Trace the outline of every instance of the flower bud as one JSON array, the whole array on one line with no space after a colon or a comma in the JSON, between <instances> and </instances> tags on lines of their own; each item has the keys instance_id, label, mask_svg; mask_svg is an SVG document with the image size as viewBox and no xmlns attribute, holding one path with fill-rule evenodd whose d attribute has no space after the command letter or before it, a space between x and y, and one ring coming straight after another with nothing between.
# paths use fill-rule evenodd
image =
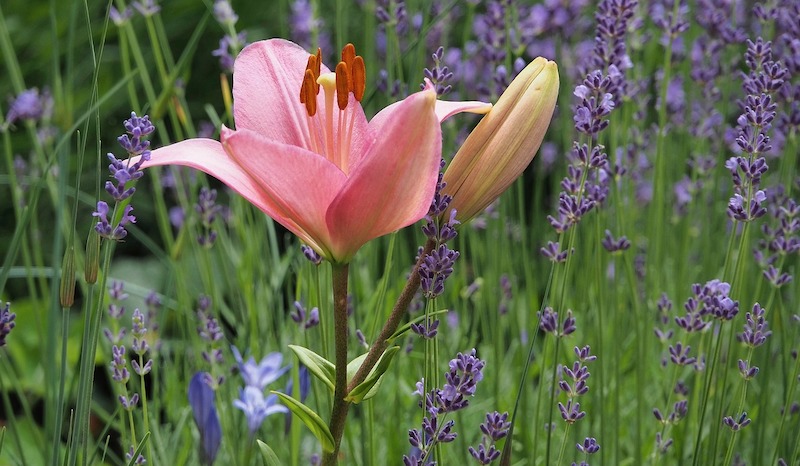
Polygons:
<instances>
[{"instance_id":1,"label":"flower bud","mask_svg":"<svg viewBox=\"0 0 800 466\"><path fill-rule=\"evenodd\" d=\"M457 211L456 218L463 223L469 220L482 211L512 184L530 163L540 146L553 115L559 88L559 76L556 63L539 57L523 69L467 138L446 170L443 179L447 184L442 192L453 197L449 207Z\"/></svg>"},{"instance_id":2,"label":"flower bud","mask_svg":"<svg viewBox=\"0 0 800 466\"><path fill-rule=\"evenodd\" d=\"M97 282L100 258L100 234L93 228L91 228L87 239L86 248L84 274L85 272L85 280L87 284L93 284Z\"/></svg>"},{"instance_id":3,"label":"flower bud","mask_svg":"<svg viewBox=\"0 0 800 466\"><path fill-rule=\"evenodd\" d=\"M66 308L71 307L74 302L75 286L75 256L74 247L69 246L66 251L62 263L59 293L60 303L62 307Z\"/></svg>"}]
</instances>

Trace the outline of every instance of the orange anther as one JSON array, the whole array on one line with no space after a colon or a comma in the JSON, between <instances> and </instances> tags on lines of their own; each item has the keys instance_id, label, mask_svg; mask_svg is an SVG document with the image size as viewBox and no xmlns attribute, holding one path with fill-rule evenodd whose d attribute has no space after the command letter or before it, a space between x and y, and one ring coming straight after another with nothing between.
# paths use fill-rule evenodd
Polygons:
<instances>
[{"instance_id":1,"label":"orange anther","mask_svg":"<svg viewBox=\"0 0 800 466\"><path fill-rule=\"evenodd\" d=\"M321 62L322 64L321 55L321 48L318 47L316 54L316 62L314 71L314 75L315 79L320 77L321 72ZM319 89L317 86L317 93Z\"/></svg>"},{"instance_id":2,"label":"orange anther","mask_svg":"<svg viewBox=\"0 0 800 466\"><path fill-rule=\"evenodd\" d=\"M309 55L309 57L307 63L306 70L309 70L313 72L316 70L317 66L317 56L315 55Z\"/></svg>"},{"instance_id":3,"label":"orange anther","mask_svg":"<svg viewBox=\"0 0 800 466\"><path fill-rule=\"evenodd\" d=\"M337 103L340 110L344 110L347 106L349 99L349 93L351 85L350 77L348 71L348 65L343 61L338 63L335 70L336 78Z\"/></svg>"},{"instance_id":4,"label":"orange anther","mask_svg":"<svg viewBox=\"0 0 800 466\"><path fill-rule=\"evenodd\" d=\"M350 68L356 56L355 48L352 43L348 43L342 50L341 61L343 62Z\"/></svg>"},{"instance_id":5,"label":"orange anther","mask_svg":"<svg viewBox=\"0 0 800 466\"><path fill-rule=\"evenodd\" d=\"M355 56L353 63L349 70L350 84L350 89L354 94L356 100L360 102L364 96L366 84L366 77L365 64L361 56Z\"/></svg>"},{"instance_id":6,"label":"orange anther","mask_svg":"<svg viewBox=\"0 0 800 466\"><path fill-rule=\"evenodd\" d=\"M307 69L305 73L301 88L300 101L305 104L308 115L312 117L315 116L317 104L317 86L318 86L311 70Z\"/></svg>"}]
</instances>

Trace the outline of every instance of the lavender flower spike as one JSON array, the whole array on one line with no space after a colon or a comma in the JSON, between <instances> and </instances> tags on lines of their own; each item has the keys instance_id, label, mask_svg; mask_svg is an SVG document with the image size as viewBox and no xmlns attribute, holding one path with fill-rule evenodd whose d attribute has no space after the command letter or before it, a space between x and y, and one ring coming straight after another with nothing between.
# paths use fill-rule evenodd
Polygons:
<instances>
[{"instance_id":1,"label":"lavender flower spike","mask_svg":"<svg viewBox=\"0 0 800 466\"><path fill-rule=\"evenodd\" d=\"M11 330L16 326L14 321L16 314L10 312L10 303L7 302L4 307L0 307L0 347L6 346L6 337L10 334Z\"/></svg>"},{"instance_id":2,"label":"lavender flower spike","mask_svg":"<svg viewBox=\"0 0 800 466\"><path fill-rule=\"evenodd\" d=\"M252 356L246 361L244 361L240 352L235 346L231 346L231 349L237 362L238 368L246 386L255 388L262 390L279 378L288 370L290 366L280 367L282 362L283 357L281 353L275 352L268 354L258 364Z\"/></svg>"},{"instance_id":3,"label":"lavender flower spike","mask_svg":"<svg viewBox=\"0 0 800 466\"><path fill-rule=\"evenodd\" d=\"M35 88L31 88L20 93L16 98L12 100L3 127L10 125L19 120L28 120L35 121L40 119L48 113L48 108L52 107L50 94L46 90L40 95L39 90Z\"/></svg>"}]
</instances>

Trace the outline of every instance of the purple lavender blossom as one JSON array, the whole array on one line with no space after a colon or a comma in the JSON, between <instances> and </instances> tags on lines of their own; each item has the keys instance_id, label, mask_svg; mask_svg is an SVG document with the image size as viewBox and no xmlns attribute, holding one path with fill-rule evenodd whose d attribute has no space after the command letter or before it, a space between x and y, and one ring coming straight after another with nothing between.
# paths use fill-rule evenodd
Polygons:
<instances>
[{"instance_id":1,"label":"purple lavender blossom","mask_svg":"<svg viewBox=\"0 0 800 466\"><path fill-rule=\"evenodd\" d=\"M586 413L585 411L580 411L580 403L576 402L573 403L573 399L569 399L566 405L560 402L557 405L560 412L563 420L569 424L573 424L584 417L585 417Z\"/></svg>"},{"instance_id":2,"label":"purple lavender blossom","mask_svg":"<svg viewBox=\"0 0 800 466\"><path fill-rule=\"evenodd\" d=\"M214 401L215 392L206 382L210 375L199 371L191 379L188 389L188 398L196 425L200 434L199 450L202 464L209 466L213 464L220 447L222 436L222 431Z\"/></svg>"},{"instance_id":3,"label":"purple lavender blossom","mask_svg":"<svg viewBox=\"0 0 800 466\"><path fill-rule=\"evenodd\" d=\"M557 242L548 241L545 247L540 248L540 253L547 258L552 262L557 263L562 263L566 261L568 255L568 251L560 251L560 244Z\"/></svg>"},{"instance_id":4,"label":"purple lavender blossom","mask_svg":"<svg viewBox=\"0 0 800 466\"><path fill-rule=\"evenodd\" d=\"M747 312L743 332L737 335L738 340L750 348L754 348L763 345L772 333L768 328L768 323L765 318L766 310L761 307L759 303L755 303L751 312Z\"/></svg>"},{"instance_id":5,"label":"purple lavender blossom","mask_svg":"<svg viewBox=\"0 0 800 466\"><path fill-rule=\"evenodd\" d=\"M43 118L49 118L53 105L52 98L49 91L45 89L40 95L38 88L32 88L23 91L13 99L8 100L10 105L3 124L0 128L4 128L18 121L24 120L33 121L37 121Z\"/></svg>"},{"instance_id":6,"label":"purple lavender blossom","mask_svg":"<svg viewBox=\"0 0 800 466\"><path fill-rule=\"evenodd\" d=\"M444 282L453 273L453 265L460 255L458 251L449 249L445 244L441 244L440 246L429 253L425 258L419 268L419 273L421 277L421 286L423 293L428 299L432 299L442 294L444 290Z\"/></svg>"},{"instance_id":7,"label":"purple lavender blossom","mask_svg":"<svg viewBox=\"0 0 800 466\"><path fill-rule=\"evenodd\" d=\"M211 52L211 55L219 58L220 66L224 72L232 73L235 59L238 54L248 43L246 39L247 37L247 32L243 31L234 36L226 34L219 40L219 47Z\"/></svg>"},{"instance_id":8,"label":"purple lavender blossom","mask_svg":"<svg viewBox=\"0 0 800 466\"><path fill-rule=\"evenodd\" d=\"M746 381L752 380L759 372L759 368L756 366L750 366L749 361L746 361L739 358L738 362L738 366L740 374Z\"/></svg>"},{"instance_id":9,"label":"purple lavender blossom","mask_svg":"<svg viewBox=\"0 0 800 466\"><path fill-rule=\"evenodd\" d=\"M320 265L323 259L314 249L309 246L305 245L301 245L301 250L303 254L309 261L315 265Z\"/></svg>"},{"instance_id":10,"label":"purple lavender blossom","mask_svg":"<svg viewBox=\"0 0 800 466\"><path fill-rule=\"evenodd\" d=\"M126 350L125 346L119 345L121 346L114 345L112 348L112 361L110 365L113 380L122 384L126 384L130 377L130 373L127 369L127 361L125 358Z\"/></svg>"},{"instance_id":11,"label":"purple lavender blossom","mask_svg":"<svg viewBox=\"0 0 800 466\"><path fill-rule=\"evenodd\" d=\"M473 348L468 354L460 353L448 363L450 368L445 375L445 383L442 389L435 388L424 394L424 379L416 384L417 390L413 392L421 396L420 406L425 408L426 414L422 421L422 429L409 429L408 438L413 450L409 455L404 455L403 460L405 465L422 466L429 464L426 460L436 444L452 442L457 434L452 430L456 421L451 420L443 423L439 418L443 414L460 410L468 406L470 397L474 396L477 385L483 378L484 361L476 357L476 352ZM497 419L501 428L505 419Z\"/></svg>"},{"instance_id":12,"label":"purple lavender blossom","mask_svg":"<svg viewBox=\"0 0 800 466\"><path fill-rule=\"evenodd\" d=\"M131 156L143 155L149 148L151 142L143 138L150 136L155 131L155 127L151 123L148 114L138 118L135 112L131 112L130 119L124 121L123 124L126 130L126 134L121 135L117 139L121 147Z\"/></svg>"},{"instance_id":13,"label":"purple lavender blossom","mask_svg":"<svg viewBox=\"0 0 800 466\"><path fill-rule=\"evenodd\" d=\"M589 391L589 387L586 382L590 376L590 374L587 366L582 365L580 361L575 361L572 367L562 366L561 375L558 385L562 392L566 393L568 398L572 398L585 395ZM570 381L567 380L568 377Z\"/></svg>"},{"instance_id":14,"label":"purple lavender blossom","mask_svg":"<svg viewBox=\"0 0 800 466\"><path fill-rule=\"evenodd\" d=\"M633 65L627 51L625 36L638 4L637 0L603 0L598 4L595 16L597 31L595 36L593 53L589 57L589 62L585 69L590 70L603 70L611 77L613 82L607 91L613 95L616 101L623 96L627 95L627 84L625 80L624 71L632 67Z\"/></svg>"},{"instance_id":15,"label":"purple lavender blossom","mask_svg":"<svg viewBox=\"0 0 800 466\"><path fill-rule=\"evenodd\" d=\"M563 337L571 334L576 330L574 317L571 310L567 310L567 315L560 327L559 328L558 313L548 306L542 311L537 313L540 322L538 327L543 331L552 334L557 337Z\"/></svg>"},{"instance_id":16,"label":"purple lavender blossom","mask_svg":"<svg viewBox=\"0 0 800 466\"><path fill-rule=\"evenodd\" d=\"M109 19L118 27L123 25L133 16L134 12L131 7L127 7L121 12L112 5L109 11Z\"/></svg>"},{"instance_id":17,"label":"purple lavender blossom","mask_svg":"<svg viewBox=\"0 0 800 466\"><path fill-rule=\"evenodd\" d=\"M98 221L94 229L104 238L115 241L119 241L123 239L127 236L127 231L124 226L131 223L136 223L136 217L131 214L133 208L130 204L125 207L123 215L120 220L114 227L108 219L109 207L107 203L103 201L97 201L97 210L92 213L92 217L98 217Z\"/></svg>"},{"instance_id":18,"label":"purple lavender blossom","mask_svg":"<svg viewBox=\"0 0 800 466\"><path fill-rule=\"evenodd\" d=\"M595 454L600 450L600 446L597 442L595 438L591 437L586 437L582 443L576 444L576 448L582 453L589 454Z\"/></svg>"},{"instance_id":19,"label":"purple lavender blossom","mask_svg":"<svg viewBox=\"0 0 800 466\"><path fill-rule=\"evenodd\" d=\"M235 346L230 346L233 353L241 376L244 381L246 386L257 388L262 391L270 384L275 381L288 371L289 366L280 367L282 363L283 357L281 353L275 352L267 354L260 362L256 363L255 359L252 355L247 361L244 361L240 352Z\"/></svg>"},{"instance_id":20,"label":"purple lavender blossom","mask_svg":"<svg viewBox=\"0 0 800 466\"><path fill-rule=\"evenodd\" d=\"M614 86L610 75L605 76L598 70L588 74L582 84L577 86L573 94L580 99L580 104L576 107L573 119L577 130L581 133L595 137L609 125L607 117L615 107L614 97L609 91Z\"/></svg>"},{"instance_id":21,"label":"purple lavender blossom","mask_svg":"<svg viewBox=\"0 0 800 466\"><path fill-rule=\"evenodd\" d=\"M663 438L661 432L657 432L655 440L655 447L658 452L662 455L666 454L669 448L673 443L672 439Z\"/></svg>"},{"instance_id":22,"label":"purple lavender blossom","mask_svg":"<svg viewBox=\"0 0 800 466\"><path fill-rule=\"evenodd\" d=\"M14 321L17 314L10 312L10 303L7 301L4 307L0 307L0 347L6 346L6 339L9 334L16 325Z\"/></svg>"},{"instance_id":23,"label":"purple lavender blossom","mask_svg":"<svg viewBox=\"0 0 800 466\"><path fill-rule=\"evenodd\" d=\"M129 157L136 156L141 156L140 160L133 164L117 159L112 153L106 154L110 161L109 170L114 182L106 180L105 189L118 203L132 196L135 191L135 187L128 187L128 183L138 179L144 174L140 169L142 164L150 158L149 141L145 139L154 132L155 128L151 123L148 116L139 117L132 111L130 119L124 121L126 133L118 138L118 142L127 152ZM135 216L131 215L133 208L131 204L126 205L122 216L116 225L112 224L108 216L110 209L107 203L103 201L98 201L96 211L91 214L99 219L94 229L103 237L110 240L119 241L127 236L125 225L136 222Z\"/></svg>"},{"instance_id":24,"label":"purple lavender blossom","mask_svg":"<svg viewBox=\"0 0 800 466\"><path fill-rule=\"evenodd\" d=\"M216 190L202 187L198 195L198 199L194 209L198 213L202 229L201 233L197 238L198 244L204 247L210 248L214 243L217 237L217 233L212 227L217 217L225 210L224 206L216 205L217 194Z\"/></svg>"},{"instance_id":25,"label":"purple lavender blossom","mask_svg":"<svg viewBox=\"0 0 800 466\"><path fill-rule=\"evenodd\" d=\"M454 74L447 66L443 64L444 48L440 46L431 56L435 66L431 69L425 68L423 73L425 78L431 82L434 86L438 96L442 96L448 94L452 89L452 85L448 83L452 80ZM420 85L421 90L425 88L425 82Z\"/></svg>"},{"instance_id":26,"label":"purple lavender blossom","mask_svg":"<svg viewBox=\"0 0 800 466\"><path fill-rule=\"evenodd\" d=\"M142 0L141 2L139 1L133 2L132 6L137 11L144 17L149 17L154 15L160 11L161 7L155 3L155 0Z\"/></svg>"},{"instance_id":27,"label":"purple lavender blossom","mask_svg":"<svg viewBox=\"0 0 800 466\"><path fill-rule=\"evenodd\" d=\"M617 239L614 239L609 230L605 230L605 234L604 238L601 243L604 248L609 252L614 253L624 251L630 248L631 244L626 236L622 236Z\"/></svg>"},{"instance_id":28,"label":"purple lavender blossom","mask_svg":"<svg viewBox=\"0 0 800 466\"><path fill-rule=\"evenodd\" d=\"M506 315L508 312L508 308L513 298L512 285L510 278L506 274L502 274L500 278L499 283L502 294L501 295L500 302L498 308L498 315Z\"/></svg>"},{"instance_id":29,"label":"purple lavender blossom","mask_svg":"<svg viewBox=\"0 0 800 466\"><path fill-rule=\"evenodd\" d=\"M716 279L710 281L703 285L699 284L693 284L692 289L694 296L689 298L684 305L686 312L685 316L675 318L676 323L687 332L696 332L703 331L710 327L711 323L705 321L703 317L708 316L723 320L730 320L739 312L739 302L733 300L729 297L730 287L728 283Z\"/></svg>"},{"instance_id":30,"label":"purple lavender blossom","mask_svg":"<svg viewBox=\"0 0 800 466\"><path fill-rule=\"evenodd\" d=\"M323 50L327 50L331 49L331 42L328 34L324 29L324 21L315 14L313 2L307 0L294 0L291 5L290 19L292 40L307 50L316 48L318 46ZM316 34L316 44L312 42Z\"/></svg>"},{"instance_id":31,"label":"purple lavender blossom","mask_svg":"<svg viewBox=\"0 0 800 466\"><path fill-rule=\"evenodd\" d=\"M213 13L217 22L224 26L231 27L238 21L238 17L230 4L229 0L215 0L213 7Z\"/></svg>"},{"instance_id":32,"label":"purple lavender blossom","mask_svg":"<svg viewBox=\"0 0 800 466\"><path fill-rule=\"evenodd\" d=\"M725 416L723 419L723 423L730 428L733 432L737 432L751 423L751 419L747 417L747 413L743 412L736 420L731 416Z\"/></svg>"},{"instance_id":33,"label":"purple lavender blossom","mask_svg":"<svg viewBox=\"0 0 800 466\"><path fill-rule=\"evenodd\" d=\"M294 311L289 314L292 320L300 325L305 330L312 328L319 324L319 311L316 306L309 311L307 313L305 308L301 302L295 300L294 305Z\"/></svg>"},{"instance_id":34,"label":"purple lavender blossom","mask_svg":"<svg viewBox=\"0 0 800 466\"><path fill-rule=\"evenodd\" d=\"M674 345L669 346L670 361L679 366L693 365L697 360L696 358L688 356L692 347L688 346L688 345L684 347L682 343L679 342Z\"/></svg>"},{"instance_id":35,"label":"purple lavender blossom","mask_svg":"<svg viewBox=\"0 0 800 466\"><path fill-rule=\"evenodd\" d=\"M429 340L435 338L438 334L438 328L440 324L440 320L435 318L431 318L425 317L420 323L411 323L411 330L416 334L425 339Z\"/></svg>"},{"instance_id":36,"label":"purple lavender blossom","mask_svg":"<svg viewBox=\"0 0 800 466\"><path fill-rule=\"evenodd\" d=\"M135 453L135 448L132 444L132 446L130 446L128 452L126 452L126 458L129 462L128 464L141 465L146 464L146 460L144 456L140 454L137 457L133 463L129 463L131 459L132 460Z\"/></svg>"}]
</instances>

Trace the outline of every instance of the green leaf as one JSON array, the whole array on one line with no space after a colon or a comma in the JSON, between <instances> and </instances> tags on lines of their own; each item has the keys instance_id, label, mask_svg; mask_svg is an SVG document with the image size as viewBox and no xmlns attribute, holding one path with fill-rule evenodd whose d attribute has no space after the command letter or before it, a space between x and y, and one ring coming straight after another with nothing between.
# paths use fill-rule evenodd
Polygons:
<instances>
[{"instance_id":1,"label":"green leaf","mask_svg":"<svg viewBox=\"0 0 800 466\"><path fill-rule=\"evenodd\" d=\"M426 315L423 314L412 320L408 322L396 330L388 339L390 342L406 333L411 329L411 325L420 322L426 318ZM443 309L438 311L432 312L427 315L429 317L449 312L449 309Z\"/></svg>"},{"instance_id":2,"label":"green leaf","mask_svg":"<svg viewBox=\"0 0 800 466\"><path fill-rule=\"evenodd\" d=\"M309 371L325 383L333 393L335 386L334 382L335 378L335 365L323 357L309 349L296 345L289 345L289 347L297 356L300 361L308 367Z\"/></svg>"},{"instance_id":3,"label":"green leaf","mask_svg":"<svg viewBox=\"0 0 800 466\"><path fill-rule=\"evenodd\" d=\"M347 368L347 378L348 384L352 380L356 373L363 363L368 353L364 353L354 359L348 363Z\"/></svg>"},{"instance_id":4,"label":"green leaf","mask_svg":"<svg viewBox=\"0 0 800 466\"><path fill-rule=\"evenodd\" d=\"M262 457L264 461L264 466L283 466L279 459L275 453L267 444L262 441L257 439L257 443L262 454Z\"/></svg>"},{"instance_id":5,"label":"green leaf","mask_svg":"<svg viewBox=\"0 0 800 466\"><path fill-rule=\"evenodd\" d=\"M377 392L383 376L388 369L393 358L400 348L399 346L394 346L386 349L376 365L370 372L363 382L358 385L349 393L345 399L356 404L373 397ZM349 377L350 367L355 361L359 359L363 362L363 357L357 358L348 365L348 375ZM361 363L357 364L360 368Z\"/></svg>"},{"instance_id":6,"label":"green leaf","mask_svg":"<svg viewBox=\"0 0 800 466\"><path fill-rule=\"evenodd\" d=\"M333 452L334 448L334 439L328 427L320 417L312 410L304 404L288 395L274 391L270 392L276 394L287 407L294 414L307 426L320 442L322 447L325 452Z\"/></svg>"}]
</instances>

